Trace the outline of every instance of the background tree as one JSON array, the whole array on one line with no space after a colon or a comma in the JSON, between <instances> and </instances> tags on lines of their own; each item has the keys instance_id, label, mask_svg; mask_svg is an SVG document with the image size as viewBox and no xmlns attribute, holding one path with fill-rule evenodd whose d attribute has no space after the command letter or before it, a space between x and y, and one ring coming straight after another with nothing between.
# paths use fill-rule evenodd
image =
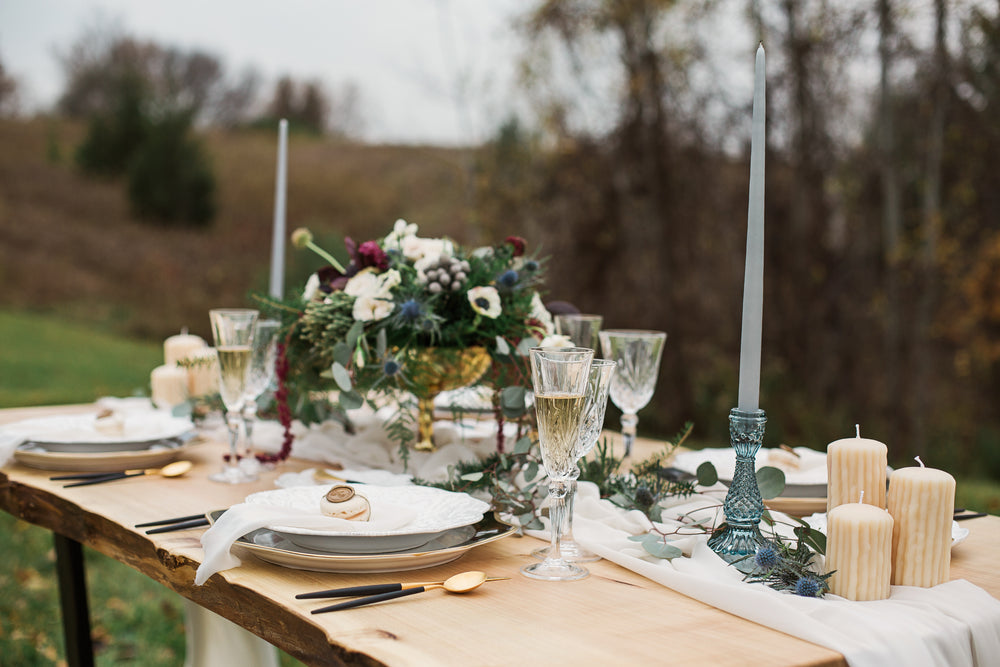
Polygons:
<instances>
[{"instance_id":1,"label":"background tree","mask_svg":"<svg viewBox=\"0 0 1000 667\"><path fill-rule=\"evenodd\" d=\"M16 114L19 109L18 86L17 81L6 72L2 62L0 62L0 117Z\"/></svg>"}]
</instances>

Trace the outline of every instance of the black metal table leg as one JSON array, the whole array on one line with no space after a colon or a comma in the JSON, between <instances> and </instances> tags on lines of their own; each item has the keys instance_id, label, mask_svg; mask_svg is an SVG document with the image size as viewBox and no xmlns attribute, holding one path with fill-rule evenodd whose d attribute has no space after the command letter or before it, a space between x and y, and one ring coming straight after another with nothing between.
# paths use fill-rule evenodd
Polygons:
<instances>
[{"instance_id":1,"label":"black metal table leg","mask_svg":"<svg viewBox=\"0 0 1000 667\"><path fill-rule=\"evenodd\" d=\"M57 533L53 533L56 558L56 564L62 616L66 655L69 667L93 667L94 661L82 545Z\"/></svg>"}]
</instances>

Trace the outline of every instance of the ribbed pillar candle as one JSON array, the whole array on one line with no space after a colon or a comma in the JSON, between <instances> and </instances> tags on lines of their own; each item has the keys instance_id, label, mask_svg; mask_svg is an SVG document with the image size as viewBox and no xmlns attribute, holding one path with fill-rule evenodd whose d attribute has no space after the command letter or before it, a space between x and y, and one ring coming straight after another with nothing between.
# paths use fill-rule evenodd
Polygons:
<instances>
[{"instance_id":1,"label":"ribbed pillar candle","mask_svg":"<svg viewBox=\"0 0 1000 667\"><path fill-rule=\"evenodd\" d=\"M215 348L207 347L192 356L191 361L195 363L187 369L187 377L190 396L195 397L200 397L212 394L219 391L219 375L217 353Z\"/></svg>"},{"instance_id":2,"label":"ribbed pillar candle","mask_svg":"<svg viewBox=\"0 0 1000 667\"><path fill-rule=\"evenodd\" d=\"M893 563L892 584L897 585L931 587L948 581L950 576L951 535L954 510L955 480L948 472L920 466L896 469L890 477L888 508L895 521L893 532Z\"/></svg>"},{"instance_id":3,"label":"ribbed pillar candle","mask_svg":"<svg viewBox=\"0 0 1000 667\"><path fill-rule=\"evenodd\" d=\"M154 405L161 409L168 409L185 402L188 397L188 374L184 369L175 365L162 365L153 370L150 377L151 391L151 398Z\"/></svg>"},{"instance_id":4,"label":"ribbed pillar candle","mask_svg":"<svg viewBox=\"0 0 1000 667\"><path fill-rule=\"evenodd\" d=\"M893 517L887 511L867 504L849 503L840 505L829 511L827 518L827 532L826 571L835 571L829 581L832 593L855 601L867 601L889 598L892 557Z\"/></svg>"},{"instance_id":5,"label":"ribbed pillar candle","mask_svg":"<svg viewBox=\"0 0 1000 667\"><path fill-rule=\"evenodd\" d=\"M164 342L164 365L173 366L179 361L191 358L199 351L207 347L206 341L198 336L189 334L185 331L180 334L168 337Z\"/></svg>"},{"instance_id":6,"label":"ribbed pillar candle","mask_svg":"<svg viewBox=\"0 0 1000 667\"><path fill-rule=\"evenodd\" d=\"M847 503L856 503L863 492L863 503L884 509L886 505L886 482L887 446L879 441L863 438L859 437L836 440L827 446L828 494L827 512L839 505Z\"/></svg>"}]
</instances>

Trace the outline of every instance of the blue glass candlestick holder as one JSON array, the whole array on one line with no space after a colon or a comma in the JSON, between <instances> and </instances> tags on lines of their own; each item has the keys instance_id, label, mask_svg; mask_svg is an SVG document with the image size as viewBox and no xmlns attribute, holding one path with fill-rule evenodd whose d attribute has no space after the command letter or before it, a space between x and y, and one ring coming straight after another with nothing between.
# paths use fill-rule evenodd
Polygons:
<instances>
[{"instance_id":1,"label":"blue glass candlestick holder","mask_svg":"<svg viewBox=\"0 0 1000 667\"><path fill-rule=\"evenodd\" d=\"M761 445L766 423L764 410L745 411L734 407L729 415L731 443L736 455L736 462L734 476L723 505L726 519L725 527L712 535L707 544L728 563L734 563L738 569L753 569L753 556L765 540L758 527L764 510L764 504L756 481L755 457ZM746 568L740 568L745 562Z\"/></svg>"}]
</instances>

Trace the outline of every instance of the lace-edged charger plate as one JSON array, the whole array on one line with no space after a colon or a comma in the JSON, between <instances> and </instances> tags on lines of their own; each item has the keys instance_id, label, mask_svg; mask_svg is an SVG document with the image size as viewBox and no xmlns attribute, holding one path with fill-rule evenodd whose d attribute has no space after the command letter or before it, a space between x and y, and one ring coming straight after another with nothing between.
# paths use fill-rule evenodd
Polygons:
<instances>
[{"instance_id":1,"label":"lace-edged charger plate","mask_svg":"<svg viewBox=\"0 0 1000 667\"><path fill-rule=\"evenodd\" d=\"M86 472L113 472L131 469L159 467L175 460L184 450L184 444L177 440L162 442L138 451L100 452L53 452L29 444L23 445L13 452L15 461L29 467L53 471Z\"/></svg>"},{"instance_id":2,"label":"lace-edged charger plate","mask_svg":"<svg viewBox=\"0 0 1000 667\"><path fill-rule=\"evenodd\" d=\"M97 414L77 414L57 415L29 419L5 425L2 429L2 434L24 438L31 445L49 452L85 453L130 452L147 449L161 443L188 437L195 430L191 420L185 417L175 417L170 414L150 411L146 413L122 415L120 420L106 427L99 423Z\"/></svg>"},{"instance_id":3,"label":"lace-edged charger plate","mask_svg":"<svg viewBox=\"0 0 1000 667\"><path fill-rule=\"evenodd\" d=\"M373 554L335 554L300 546L280 534L265 528L254 531L238 539L233 546L248 552L263 561L293 569L337 573L354 573L359 572L380 573L413 570L437 566L456 560L472 549L508 536L517 531L515 527L502 522L492 514L488 514L475 523L446 531L435 539L417 548L397 552ZM214 522L222 513L222 509L209 515L209 519Z\"/></svg>"},{"instance_id":4,"label":"lace-edged charger plate","mask_svg":"<svg viewBox=\"0 0 1000 667\"><path fill-rule=\"evenodd\" d=\"M380 554L398 552L417 548L443 536L447 531L471 525L481 520L489 508L489 504L464 493L457 493L425 486L387 486L361 485L356 489L366 497L374 508L381 502L417 509L416 516L404 525L394 530L376 531L366 528L365 522L357 521L350 531L334 530L320 530L276 524L267 527L273 532L300 547L323 552L342 554ZM320 499L329 489L329 485L293 487L255 493L247 497L243 502L308 511L319 511Z\"/></svg>"}]
</instances>

